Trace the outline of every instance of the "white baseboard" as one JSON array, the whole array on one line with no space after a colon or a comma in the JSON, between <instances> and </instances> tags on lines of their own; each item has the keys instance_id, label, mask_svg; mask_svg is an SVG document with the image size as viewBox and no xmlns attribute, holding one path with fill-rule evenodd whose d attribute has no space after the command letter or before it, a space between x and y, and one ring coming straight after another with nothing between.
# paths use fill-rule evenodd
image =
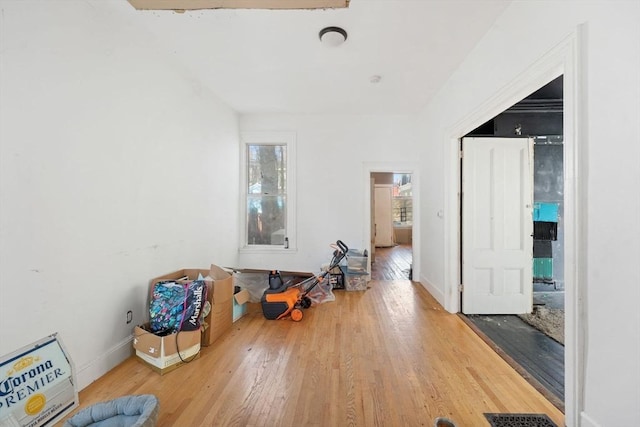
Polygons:
<instances>
[{"instance_id":1,"label":"white baseboard","mask_svg":"<svg viewBox=\"0 0 640 427\"><path fill-rule=\"evenodd\" d=\"M420 283L443 307L445 306L444 301L444 293L440 290L434 286L423 276L422 277L421 275L419 284Z\"/></svg>"},{"instance_id":2,"label":"white baseboard","mask_svg":"<svg viewBox=\"0 0 640 427\"><path fill-rule=\"evenodd\" d=\"M581 420L580 422L580 426L583 427L602 427L584 412L581 412L580 415Z\"/></svg>"},{"instance_id":3,"label":"white baseboard","mask_svg":"<svg viewBox=\"0 0 640 427\"><path fill-rule=\"evenodd\" d=\"M134 336L129 336L117 344L109 350L103 353L97 358L77 369L76 373L76 377L78 384L78 391L83 389L131 356L133 352L132 341Z\"/></svg>"}]
</instances>

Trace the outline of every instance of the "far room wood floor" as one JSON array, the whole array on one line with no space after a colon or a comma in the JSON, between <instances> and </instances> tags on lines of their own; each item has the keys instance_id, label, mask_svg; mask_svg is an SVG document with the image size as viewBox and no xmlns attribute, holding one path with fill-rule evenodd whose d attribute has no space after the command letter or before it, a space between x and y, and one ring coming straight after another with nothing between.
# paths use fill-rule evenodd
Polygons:
<instances>
[{"instance_id":1,"label":"far room wood floor","mask_svg":"<svg viewBox=\"0 0 640 427\"><path fill-rule=\"evenodd\" d=\"M482 413L545 413L559 426L564 425L564 415L528 383L462 321L457 315L446 312L419 283L403 280L371 281L369 290L358 292L335 291L336 300L308 308L301 322L265 320L258 304L250 304L249 313L234 324L232 329L211 346L202 349L200 358L162 376L132 357L80 392L81 408L124 395L152 393L160 399L159 426L432 426L435 418L442 416L452 419L460 427L489 425Z\"/></svg>"},{"instance_id":2,"label":"far room wood floor","mask_svg":"<svg viewBox=\"0 0 640 427\"><path fill-rule=\"evenodd\" d=\"M412 264L412 246L409 244L401 244L390 247L379 247L375 248L374 257L371 268L371 278L374 280L386 280L409 279L410 271Z\"/></svg>"}]
</instances>

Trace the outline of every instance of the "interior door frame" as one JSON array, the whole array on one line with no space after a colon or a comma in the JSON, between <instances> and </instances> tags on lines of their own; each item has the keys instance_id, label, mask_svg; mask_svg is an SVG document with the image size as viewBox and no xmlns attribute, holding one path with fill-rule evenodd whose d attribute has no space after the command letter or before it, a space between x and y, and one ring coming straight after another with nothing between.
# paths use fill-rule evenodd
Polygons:
<instances>
[{"instance_id":1,"label":"interior door frame","mask_svg":"<svg viewBox=\"0 0 640 427\"><path fill-rule=\"evenodd\" d=\"M419 162L364 162L363 167L364 199L363 232L363 245L371 254L371 214L373 207L371 197L372 188L371 173L404 173L412 175L413 222L412 231L412 276L416 281L420 276L420 266L418 261L420 257L420 185ZM371 266L369 265L369 271L371 271Z\"/></svg>"},{"instance_id":2,"label":"interior door frame","mask_svg":"<svg viewBox=\"0 0 640 427\"><path fill-rule=\"evenodd\" d=\"M564 75L563 128L565 202L565 289L565 425L578 425L584 403L584 330L583 300L585 293L577 284L587 284L585 274L587 238L584 232L587 192L586 170L588 165L585 144L587 138L586 101L586 80L582 70L586 69L586 29L583 23L573 33L538 60L532 63L523 73L451 128L444 147L445 183L444 248L444 306L447 311L454 313L460 312L460 296L458 287L461 282L460 261L461 246L460 237L461 222L460 213L460 141L462 137L559 76Z\"/></svg>"}]
</instances>

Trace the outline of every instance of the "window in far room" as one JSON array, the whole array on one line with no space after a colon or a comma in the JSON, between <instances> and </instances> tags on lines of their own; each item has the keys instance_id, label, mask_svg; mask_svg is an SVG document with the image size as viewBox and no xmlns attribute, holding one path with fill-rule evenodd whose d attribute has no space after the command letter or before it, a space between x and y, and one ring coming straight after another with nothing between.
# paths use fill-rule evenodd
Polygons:
<instances>
[{"instance_id":1,"label":"window in far room","mask_svg":"<svg viewBox=\"0 0 640 427\"><path fill-rule=\"evenodd\" d=\"M394 225L407 226L412 225L413 220L412 197L412 193L411 174L393 173L393 200L392 204Z\"/></svg>"},{"instance_id":2,"label":"window in far room","mask_svg":"<svg viewBox=\"0 0 640 427\"><path fill-rule=\"evenodd\" d=\"M287 250L295 248L295 225L294 208L295 198L293 164L292 160L295 156L295 135L291 133L251 132L242 134L243 144L242 162L243 210L245 220L242 235L241 246L242 250Z\"/></svg>"}]
</instances>

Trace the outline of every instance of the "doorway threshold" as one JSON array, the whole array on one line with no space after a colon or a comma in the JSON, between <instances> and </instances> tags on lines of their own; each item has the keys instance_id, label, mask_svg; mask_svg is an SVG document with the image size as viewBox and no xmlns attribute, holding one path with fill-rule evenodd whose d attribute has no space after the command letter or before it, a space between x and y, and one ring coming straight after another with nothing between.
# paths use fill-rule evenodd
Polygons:
<instances>
[{"instance_id":1,"label":"doorway threshold","mask_svg":"<svg viewBox=\"0 0 640 427\"><path fill-rule=\"evenodd\" d=\"M469 315L459 314L463 321L527 381L556 407L564 412L564 346L558 342L531 326L515 315Z\"/></svg>"}]
</instances>

